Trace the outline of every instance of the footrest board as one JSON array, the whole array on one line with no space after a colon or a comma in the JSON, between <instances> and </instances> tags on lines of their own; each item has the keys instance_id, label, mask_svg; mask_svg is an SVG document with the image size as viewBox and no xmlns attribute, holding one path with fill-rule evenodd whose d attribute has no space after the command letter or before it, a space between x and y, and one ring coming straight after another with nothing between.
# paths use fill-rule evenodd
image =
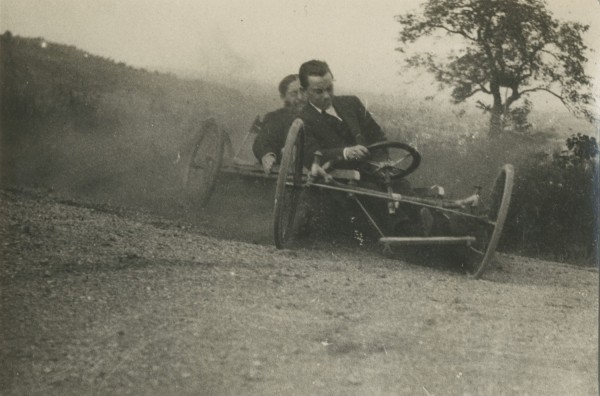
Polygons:
<instances>
[{"instance_id":1,"label":"footrest board","mask_svg":"<svg viewBox=\"0 0 600 396\"><path fill-rule=\"evenodd\" d=\"M379 239L380 243L392 245L435 245L470 244L475 242L476 238L471 236L454 237L438 236L436 237L383 237Z\"/></svg>"}]
</instances>

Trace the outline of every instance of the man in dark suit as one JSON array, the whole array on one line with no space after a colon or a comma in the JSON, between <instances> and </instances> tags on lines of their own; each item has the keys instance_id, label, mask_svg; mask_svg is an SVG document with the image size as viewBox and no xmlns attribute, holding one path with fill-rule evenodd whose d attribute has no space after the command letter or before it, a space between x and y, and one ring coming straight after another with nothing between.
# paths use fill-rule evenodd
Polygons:
<instances>
[{"instance_id":1,"label":"man in dark suit","mask_svg":"<svg viewBox=\"0 0 600 396\"><path fill-rule=\"evenodd\" d=\"M262 165L264 172L269 174L274 164L281 162L281 151L285 143L286 137L290 126L304 104L302 95L299 84L298 75L293 74L285 77L280 83L278 88L284 107L265 115L261 123L258 119L253 126L258 133L253 144L253 152Z\"/></svg>"},{"instance_id":2,"label":"man in dark suit","mask_svg":"<svg viewBox=\"0 0 600 396\"><path fill-rule=\"evenodd\" d=\"M366 146L377 142L386 140L384 133L361 102L356 96L334 96L333 76L327 64L317 60L311 60L301 65L299 73L300 84L307 101L300 115L304 122L306 135L304 164L309 168L312 163L315 152L321 152L323 164L329 162L333 165L339 167L349 167L352 162L365 158L370 154Z\"/></svg>"},{"instance_id":3,"label":"man in dark suit","mask_svg":"<svg viewBox=\"0 0 600 396\"><path fill-rule=\"evenodd\" d=\"M324 169L330 166L337 168L356 168L360 160L370 157L387 156L387 152L370 153L366 146L386 140L385 134L356 96L334 96L333 75L326 62L311 59L300 66L299 77L301 88L307 101L299 116L304 121L305 141L303 164L314 173L323 175ZM378 200L366 198L368 206L379 214L379 218L386 223L389 230L400 228L410 219L401 208L393 217L387 215L387 206ZM405 179L393 181L394 191L408 193L412 187ZM383 187L375 181L363 180L360 183L369 188L377 189ZM319 154L322 167L314 165L315 152ZM342 202L338 200L332 207L344 211ZM313 203L320 200L312 196Z\"/></svg>"}]
</instances>

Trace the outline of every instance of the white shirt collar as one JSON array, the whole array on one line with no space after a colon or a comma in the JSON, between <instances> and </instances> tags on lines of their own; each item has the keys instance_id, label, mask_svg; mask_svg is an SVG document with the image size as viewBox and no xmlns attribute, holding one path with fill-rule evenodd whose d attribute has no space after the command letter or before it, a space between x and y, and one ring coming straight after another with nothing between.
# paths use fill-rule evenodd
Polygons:
<instances>
[{"instance_id":1,"label":"white shirt collar","mask_svg":"<svg viewBox=\"0 0 600 396\"><path fill-rule=\"evenodd\" d=\"M331 105L326 109L324 110L326 113L330 115L335 117L341 121L343 121L336 111L334 107ZM319 113L323 113L321 112L324 111L317 107L309 101L310 105L314 107Z\"/></svg>"}]
</instances>

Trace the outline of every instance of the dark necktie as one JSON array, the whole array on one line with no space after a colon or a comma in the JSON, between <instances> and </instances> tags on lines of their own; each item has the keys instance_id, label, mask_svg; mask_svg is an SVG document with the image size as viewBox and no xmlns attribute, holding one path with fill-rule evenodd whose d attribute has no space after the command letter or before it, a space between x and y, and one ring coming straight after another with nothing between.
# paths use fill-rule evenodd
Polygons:
<instances>
[{"instance_id":1,"label":"dark necktie","mask_svg":"<svg viewBox=\"0 0 600 396\"><path fill-rule=\"evenodd\" d=\"M352 139L352 136L345 123L337 117L333 115L328 113L325 110L321 110L322 118L330 125L331 125L340 138L344 140L345 142L350 143Z\"/></svg>"},{"instance_id":2,"label":"dark necktie","mask_svg":"<svg viewBox=\"0 0 600 396\"><path fill-rule=\"evenodd\" d=\"M342 122L339 118L333 115L328 113L324 110L321 110L321 114L328 120L335 120L337 123Z\"/></svg>"}]
</instances>

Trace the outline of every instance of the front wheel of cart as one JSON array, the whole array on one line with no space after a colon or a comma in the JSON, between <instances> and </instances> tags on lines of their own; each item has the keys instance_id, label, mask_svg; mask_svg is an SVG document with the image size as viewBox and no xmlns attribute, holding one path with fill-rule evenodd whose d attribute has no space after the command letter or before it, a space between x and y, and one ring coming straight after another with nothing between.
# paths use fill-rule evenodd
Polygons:
<instances>
[{"instance_id":1,"label":"front wheel of cart","mask_svg":"<svg viewBox=\"0 0 600 396\"><path fill-rule=\"evenodd\" d=\"M303 175L303 155L304 137L303 124L301 120L297 119L292 124L289 130L283 152L281 164L279 170L276 188L274 207L274 238L275 244L278 249L282 249L291 246L297 234L298 218L298 206L304 186Z\"/></svg>"},{"instance_id":2,"label":"front wheel of cart","mask_svg":"<svg viewBox=\"0 0 600 396\"><path fill-rule=\"evenodd\" d=\"M224 132L218 126L215 120L211 118L204 122L198 137L194 145L186 173L185 178L185 185L186 191L192 203L200 207L204 207L208 202L213 191L217 175L223 160L225 140Z\"/></svg>"},{"instance_id":3,"label":"front wheel of cart","mask_svg":"<svg viewBox=\"0 0 600 396\"><path fill-rule=\"evenodd\" d=\"M473 225L472 235L475 237L475 241L467 249L467 262L469 274L476 278L480 278L482 274L493 259L498 243L500 239L509 208L513 186L514 170L512 165L506 163L497 177L489 194L482 197L484 219Z\"/></svg>"}]
</instances>

